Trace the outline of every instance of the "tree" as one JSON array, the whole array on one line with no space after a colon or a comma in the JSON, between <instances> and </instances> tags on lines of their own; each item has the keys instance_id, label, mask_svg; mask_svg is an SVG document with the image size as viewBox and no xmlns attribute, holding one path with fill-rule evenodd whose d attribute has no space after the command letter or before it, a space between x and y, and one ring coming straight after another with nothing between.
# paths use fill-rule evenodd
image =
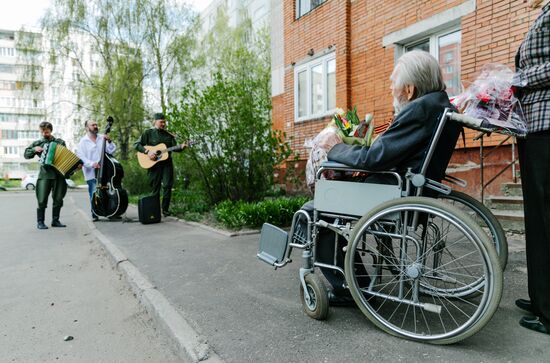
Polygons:
<instances>
[{"instance_id":1,"label":"tree","mask_svg":"<svg viewBox=\"0 0 550 363\"><path fill-rule=\"evenodd\" d=\"M271 113L269 40L266 30L253 34L251 23L248 19L235 28L230 28L227 24L227 18L222 11L212 34L203 41L205 56L212 75L203 82L197 81L190 82L183 88L179 104L173 105L170 113L172 125L182 137L193 140L198 144L188 150L193 162L193 168L199 176L202 186L213 204L227 199L252 201L263 197L272 184L274 166L287 158L290 154L289 145L283 141L281 133L272 131Z\"/></svg>"},{"instance_id":2,"label":"tree","mask_svg":"<svg viewBox=\"0 0 550 363\"><path fill-rule=\"evenodd\" d=\"M51 41L50 60L54 65L54 72L73 66L73 79L74 97L68 100L91 117L102 119L110 113L115 119L116 125L113 129L121 159L126 159L130 151L131 140L142 130L149 106L166 108L167 97L172 94L173 85L185 82L189 68L187 64L179 62L193 45L194 18L186 6L180 6L176 0L55 0L43 20L43 27ZM146 105L148 93L161 94L154 98L160 100L160 105ZM156 91L157 84L161 90Z\"/></svg>"}]
</instances>

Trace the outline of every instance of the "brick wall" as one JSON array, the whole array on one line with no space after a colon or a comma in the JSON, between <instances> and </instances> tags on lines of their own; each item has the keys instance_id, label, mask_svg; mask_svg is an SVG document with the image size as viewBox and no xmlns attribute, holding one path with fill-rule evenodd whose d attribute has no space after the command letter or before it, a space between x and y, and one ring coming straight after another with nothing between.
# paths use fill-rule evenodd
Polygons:
<instances>
[{"instance_id":1,"label":"brick wall","mask_svg":"<svg viewBox=\"0 0 550 363\"><path fill-rule=\"evenodd\" d=\"M329 0L299 19L295 19L295 0L284 0L285 73L284 92L280 99L274 99L273 117L278 125L282 126L291 139L292 147L300 153L301 158L307 158L307 150L303 146L305 139L313 137L330 121L330 117L294 123L294 64L306 61L312 57L307 54L313 48L314 55L329 49L336 50L336 107L349 108L356 105L361 118L366 113L373 113L376 125L388 123L392 120L392 103L389 78L394 66L395 50L393 46L382 47L382 37L464 3L465 0L368 1L364 0ZM461 19L462 42L461 47L461 80L473 81L483 65L494 62L513 66L514 55L528 28L541 10L529 10L523 0L477 0L476 10ZM467 148L477 147L478 143L471 140L478 132L466 131ZM502 139L498 134L484 140L486 146L497 144ZM471 149L464 153L476 161L477 149ZM459 141L458 148L464 145Z\"/></svg>"}]
</instances>

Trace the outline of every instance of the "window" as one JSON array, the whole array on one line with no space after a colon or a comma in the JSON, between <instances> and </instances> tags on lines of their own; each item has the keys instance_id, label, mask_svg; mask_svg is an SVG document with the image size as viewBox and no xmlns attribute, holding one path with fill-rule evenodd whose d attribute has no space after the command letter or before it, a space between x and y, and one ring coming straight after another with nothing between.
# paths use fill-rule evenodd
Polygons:
<instances>
[{"instance_id":1,"label":"window","mask_svg":"<svg viewBox=\"0 0 550 363\"><path fill-rule=\"evenodd\" d=\"M447 88L447 92L449 96L455 96L461 92L460 73L460 67L461 61L460 57L461 35L461 30L453 29L433 34L419 41L405 45L404 50L405 52L413 50L421 50L429 52L438 60L442 70L442 74Z\"/></svg>"},{"instance_id":2,"label":"window","mask_svg":"<svg viewBox=\"0 0 550 363\"><path fill-rule=\"evenodd\" d=\"M0 56L9 57L14 57L15 55L15 49L10 47L0 47Z\"/></svg>"},{"instance_id":3,"label":"window","mask_svg":"<svg viewBox=\"0 0 550 363\"><path fill-rule=\"evenodd\" d=\"M331 113L336 107L336 65L335 54L331 53L322 57L296 67L295 70L295 116L296 120L300 121L324 116Z\"/></svg>"},{"instance_id":4,"label":"window","mask_svg":"<svg viewBox=\"0 0 550 363\"><path fill-rule=\"evenodd\" d=\"M2 130L2 138L5 139L11 139L9 140L17 139L17 130Z\"/></svg>"},{"instance_id":5,"label":"window","mask_svg":"<svg viewBox=\"0 0 550 363\"><path fill-rule=\"evenodd\" d=\"M17 155L17 147L13 146L7 146L9 147L4 147L4 154L9 155Z\"/></svg>"},{"instance_id":6,"label":"window","mask_svg":"<svg viewBox=\"0 0 550 363\"><path fill-rule=\"evenodd\" d=\"M296 18L299 18L304 15L316 8L326 1L327 0L296 0Z\"/></svg>"},{"instance_id":7,"label":"window","mask_svg":"<svg viewBox=\"0 0 550 363\"><path fill-rule=\"evenodd\" d=\"M0 72L3 73L15 73L16 70L16 66L15 65L7 64L0 64Z\"/></svg>"}]
</instances>

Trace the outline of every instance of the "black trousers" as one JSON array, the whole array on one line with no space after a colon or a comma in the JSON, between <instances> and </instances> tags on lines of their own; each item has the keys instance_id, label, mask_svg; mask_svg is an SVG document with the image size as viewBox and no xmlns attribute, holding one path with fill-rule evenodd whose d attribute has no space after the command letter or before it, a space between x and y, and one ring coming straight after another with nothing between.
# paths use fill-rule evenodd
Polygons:
<instances>
[{"instance_id":1,"label":"black trousers","mask_svg":"<svg viewBox=\"0 0 550 363\"><path fill-rule=\"evenodd\" d=\"M546 326L550 328L550 131L529 134L525 139L518 139L518 147L524 203L524 207L526 234L526 255L528 275L528 288L529 296L536 314L540 317Z\"/></svg>"},{"instance_id":2,"label":"black trousers","mask_svg":"<svg viewBox=\"0 0 550 363\"><path fill-rule=\"evenodd\" d=\"M52 194L53 204L53 208L61 208L63 205L63 198L65 197L67 190L67 185L65 180L63 176L57 175L55 179L38 179L36 187L36 195L38 203L38 208L43 209L47 209L48 198L51 192Z\"/></svg>"},{"instance_id":3,"label":"black trousers","mask_svg":"<svg viewBox=\"0 0 550 363\"><path fill-rule=\"evenodd\" d=\"M149 182L152 190L152 194L160 197L161 191L161 185L162 187L162 210L165 212L169 211L169 209L171 198L172 190L174 182L174 169L172 159L167 159L169 160L159 162L151 168L148 171Z\"/></svg>"}]
</instances>

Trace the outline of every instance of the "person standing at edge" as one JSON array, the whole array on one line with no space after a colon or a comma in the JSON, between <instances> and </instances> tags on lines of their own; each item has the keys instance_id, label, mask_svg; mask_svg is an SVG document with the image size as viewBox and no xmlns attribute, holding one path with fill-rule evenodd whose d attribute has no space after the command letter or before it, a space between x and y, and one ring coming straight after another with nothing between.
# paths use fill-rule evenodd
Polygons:
<instances>
[{"instance_id":1,"label":"person standing at edge","mask_svg":"<svg viewBox=\"0 0 550 363\"><path fill-rule=\"evenodd\" d=\"M84 177L88 186L88 190L91 202L94 193L96 189L96 169L100 169L101 152L103 141L106 140L105 152L112 155L116 150L116 146L110 139L108 135L99 134L99 131L97 122L92 120L87 120L84 125L86 135L81 138L77 148L77 156L84 162L83 169ZM92 220L96 221L100 218L92 212Z\"/></svg>"},{"instance_id":2,"label":"person standing at edge","mask_svg":"<svg viewBox=\"0 0 550 363\"><path fill-rule=\"evenodd\" d=\"M152 167L148 169L149 182L152 190L152 194L160 197L161 185L163 186L162 200L162 212L165 217L170 215L169 209L174 177L174 170L172 158L170 153L168 159L158 162ZM166 123L165 116L161 113L155 113L153 123L153 128L146 130L134 144L135 149L139 152L147 154L151 160L156 160L156 154L145 149L145 146L154 146L162 143L168 147L173 147L178 145L174 135L166 130ZM188 145L185 143L180 145L180 148L173 151L180 152Z\"/></svg>"},{"instance_id":3,"label":"person standing at edge","mask_svg":"<svg viewBox=\"0 0 550 363\"><path fill-rule=\"evenodd\" d=\"M44 223L45 217L45 211L47 207L47 203L50 192L52 192L53 206L51 227L67 227L59 221L61 208L63 205L63 199L67 191L67 185L64 176L59 173L53 166L41 164L36 186L36 195L38 204L37 213L37 229L49 229ZM53 127L51 123L47 122L43 122L39 124L39 129L42 135L42 139L35 141L25 149L24 156L27 159L33 159L37 154L40 158L44 150L44 146L52 141L65 146L65 142L62 139L56 138L52 135Z\"/></svg>"},{"instance_id":4,"label":"person standing at edge","mask_svg":"<svg viewBox=\"0 0 550 363\"><path fill-rule=\"evenodd\" d=\"M526 250L529 299L516 299L516 305L531 314L520 319L520 325L528 329L550 335L550 207L550 170L548 166L550 162L550 0L531 0L529 4L533 9L542 7L542 11L530 28L516 55L515 61L516 71L514 83L520 85L518 98L520 99L527 122L528 133L525 139L517 139L524 203Z\"/></svg>"}]
</instances>

